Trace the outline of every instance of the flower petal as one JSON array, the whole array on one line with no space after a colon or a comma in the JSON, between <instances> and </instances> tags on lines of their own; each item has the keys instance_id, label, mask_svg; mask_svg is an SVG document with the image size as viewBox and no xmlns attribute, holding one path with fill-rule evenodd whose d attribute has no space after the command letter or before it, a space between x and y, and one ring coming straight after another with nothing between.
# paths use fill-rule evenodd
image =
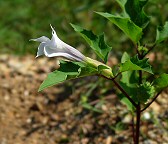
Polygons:
<instances>
[{"instance_id":1,"label":"flower petal","mask_svg":"<svg viewBox=\"0 0 168 144\"><path fill-rule=\"evenodd\" d=\"M42 55L44 55L44 48L46 44L44 43L46 42L41 42L43 43L39 43L41 44L39 45L37 53L36 58Z\"/></svg>"},{"instance_id":2,"label":"flower petal","mask_svg":"<svg viewBox=\"0 0 168 144\"><path fill-rule=\"evenodd\" d=\"M84 59L81 59L75 56L68 54L70 53L60 52L62 51L59 52L53 49L47 48L49 47L44 47L44 54L48 57L63 57L69 60L76 61L81 61Z\"/></svg>"},{"instance_id":3,"label":"flower petal","mask_svg":"<svg viewBox=\"0 0 168 144\"><path fill-rule=\"evenodd\" d=\"M50 24L52 31L52 36L51 40L45 36L43 36L39 38L35 39L31 39L31 40L41 42L38 48L37 56L35 57L38 57L45 54L48 57L63 57L70 60L75 61L85 61L86 59L86 57L76 49L60 40L57 35L56 32L52 26Z\"/></svg>"},{"instance_id":4,"label":"flower petal","mask_svg":"<svg viewBox=\"0 0 168 144\"><path fill-rule=\"evenodd\" d=\"M52 30L52 35L54 35L52 36L57 35L55 30L50 23L50 26Z\"/></svg>"},{"instance_id":5,"label":"flower petal","mask_svg":"<svg viewBox=\"0 0 168 144\"><path fill-rule=\"evenodd\" d=\"M64 47L65 52L69 54L78 58L79 59L81 59L81 61L85 59L85 56L76 49L73 47L63 42L62 45L63 49Z\"/></svg>"},{"instance_id":6,"label":"flower petal","mask_svg":"<svg viewBox=\"0 0 168 144\"><path fill-rule=\"evenodd\" d=\"M41 42L46 42L50 40L48 37L44 36L41 37L36 39L31 39L29 40Z\"/></svg>"},{"instance_id":7,"label":"flower petal","mask_svg":"<svg viewBox=\"0 0 168 144\"><path fill-rule=\"evenodd\" d=\"M57 48L59 44L58 41L59 43L59 39L57 35L55 30L54 29L50 23L50 26L52 30L52 36L51 40L46 44L51 48Z\"/></svg>"}]
</instances>

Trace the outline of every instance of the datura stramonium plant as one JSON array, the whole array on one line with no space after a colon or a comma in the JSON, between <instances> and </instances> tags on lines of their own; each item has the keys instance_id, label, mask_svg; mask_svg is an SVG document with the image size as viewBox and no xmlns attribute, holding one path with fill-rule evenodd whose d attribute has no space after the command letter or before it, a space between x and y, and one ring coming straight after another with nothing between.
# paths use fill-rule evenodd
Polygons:
<instances>
[{"instance_id":1,"label":"datura stramonium plant","mask_svg":"<svg viewBox=\"0 0 168 144\"><path fill-rule=\"evenodd\" d=\"M50 26L52 30L52 36L51 41L48 37L44 36L41 37L36 39L32 39L30 40L40 42L37 53L36 58L40 56L44 55L48 57L62 57L68 60L72 61L76 61L85 63L95 68L98 68L99 65L103 65L107 67L108 68L103 70L103 75L107 77L111 77L112 75L112 73L111 68L104 64L98 61L92 59L88 57L85 57L83 54L73 47L67 44L58 38L56 32L52 26L50 24Z\"/></svg>"}]
</instances>

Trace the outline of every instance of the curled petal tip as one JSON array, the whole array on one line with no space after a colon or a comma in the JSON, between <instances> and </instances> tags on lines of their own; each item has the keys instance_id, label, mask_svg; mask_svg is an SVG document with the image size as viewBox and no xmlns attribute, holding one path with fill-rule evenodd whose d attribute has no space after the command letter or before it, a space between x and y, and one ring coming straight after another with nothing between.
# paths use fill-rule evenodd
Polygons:
<instances>
[{"instance_id":1,"label":"curled petal tip","mask_svg":"<svg viewBox=\"0 0 168 144\"><path fill-rule=\"evenodd\" d=\"M55 30L50 23L50 26L52 30L52 34L54 35L55 34L56 36L56 31Z\"/></svg>"},{"instance_id":2,"label":"curled petal tip","mask_svg":"<svg viewBox=\"0 0 168 144\"><path fill-rule=\"evenodd\" d=\"M54 31L55 31L51 24L50 25L50 26L53 32Z\"/></svg>"},{"instance_id":3,"label":"curled petal tip","mask_svg":"<svg viewBox=\"0 0 168 144\"><path fill-rule=\"evenodd\" d=\"M53 29L52 25L50 24L51 29Z\"/></svg>"},{"instance_id":4,"label":"curled petal tip","mask_svg":"<svg viewBox=\"0 0 168 144\"><path fill-rule=\"evenodd\" d=\"M40 37L35 39L31 39L28 41L35 41L42 42L46 42L50 40L50 39L45 36Z\"/></svg>"}]
</instances>

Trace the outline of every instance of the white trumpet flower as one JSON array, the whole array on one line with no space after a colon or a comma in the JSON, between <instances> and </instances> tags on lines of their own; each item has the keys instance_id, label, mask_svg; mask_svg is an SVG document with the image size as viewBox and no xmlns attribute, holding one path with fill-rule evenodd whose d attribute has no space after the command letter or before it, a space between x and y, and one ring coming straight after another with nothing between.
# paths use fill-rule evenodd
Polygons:
<instances>
[{"instance_id":1,"label":"white trumpet flower","mask_svg":"<svg viewBox=\"0 0 168 144\"><path fill-rule=\"evenodd\" d=\"M58 37L55 30L54 29L50 24L52 31L52 36L51 41L48 37L44 36L41 37L36 39L32 39L30 40L41 42L38 48L38 51L36 57L38 57L42 55L44 55L48 57L62 57L69 60L74 61L85 61L86 57L76 49L73 47L65 43L61 40Z\"/></svg>"},{"instance_id":2,"label":"white trumpet flower","mask_svg":"<svg viewBox=\"0 0 168 144\"><path fill-rule=\"evenodd\" d=\"M108 66L98 61L92 59L88 57L86 57L76 49L73 47L65 43L61 40L58 37L54 29L50 24L52 31L52 36L51 41L48 37L44 36L41 37L36 39L31 39L31 40L40 42L40 45L39 45L36 57L38 57L42 55L44 55L48 57L62 57L68 60L73 61L77 61L85 63L86 65L91 67L97 70L99 66L103 66L104 67L99 74L101 74L106 77L110 78L113 77L112 69Z\"/></svg>"}]
</instances>

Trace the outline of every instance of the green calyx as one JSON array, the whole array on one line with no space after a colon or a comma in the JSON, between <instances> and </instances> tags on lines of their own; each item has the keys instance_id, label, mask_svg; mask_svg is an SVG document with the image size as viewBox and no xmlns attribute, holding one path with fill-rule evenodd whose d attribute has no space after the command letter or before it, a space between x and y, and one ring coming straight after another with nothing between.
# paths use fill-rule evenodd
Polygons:
<instances>
[{"instance_id":1,"label":"green calyx","mask_svg":"<svg viewBox=\"0 0 168 144\"><path fill-rule=\"evenodd\" d=\"M97 69L98 73L103 76L107 78L113 78L114 76L112 72L111 66L110 68L109 66L102 63L96 60L92 59L88 57L86 57L86 61L85 62L90 66L96 69Z\"/></svg>"}]
</instances>

